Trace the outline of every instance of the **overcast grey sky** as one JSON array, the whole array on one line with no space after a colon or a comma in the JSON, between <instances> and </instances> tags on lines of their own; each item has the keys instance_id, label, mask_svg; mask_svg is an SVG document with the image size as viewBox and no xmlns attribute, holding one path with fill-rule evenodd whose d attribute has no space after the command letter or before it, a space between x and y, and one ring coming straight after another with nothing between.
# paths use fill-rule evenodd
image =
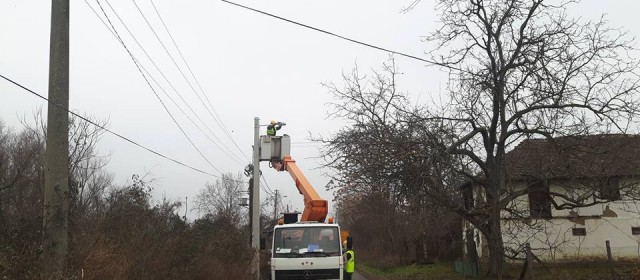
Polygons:
<instances>
[{"instance_id":1,"label":"overcast grey sky","mask_svg":"<svg viewBox=\"0 0 640 280\"><path fill-rule=\"evenodd\" d=\"M224 134L164 50L132 1L111 0L110 4L175 88L224 143L233 158L226 155L206 137L169 101L155 84L156 89L178 121L213 165L222 172L240 172L249 160L253 138L253 117L260 117L264 124L273 119L288 123L281 132L293 137L292 155L322 196L331 201L333 194L323 189L328 180L322 173L331 171L320 167L318 145L308 143L309 134L329 136L345 125L344 120L327 119L327 103L333 98L319 83L333 81L340 85L342 70L348 71L357 64L362 72L379 66L390 57L388 53L352 43L218 1L153 1L156 7L215 110L241 151ZM180 161L214 174L220 174L198 154L166 113L122 46L92 11L90 6L105 19L95 0L83 1L71 0L70 108L81 114L109 120L109 128L141 144ZM386 1L277 1L237 0L242 4L374 45L423 57L427 48L420 38L438 26L434 1L422 1L408 13L400 12L414 0ZM50 2L42 0L1 0L0 5L0 73L45 96L47 92L50 19ZM156 181L154 194L157 200L164 195L172 199L192 200L205 183L216 179L170 162L106 133L99 145L100 153L112 155L107 169L114 173L117 184L125 184L133 174L149 173ZM398 81L401 90L409 93L414 102L427 102L431 99L446 99L444 74L416 60L396 56L396 62L402 73ZM636 38L640 33L637 16L640 2L631 0L602 1L588 0L573 6L571 12L587 19L597 18L605 12L612 26L625 28ZM0 118L15 129L20 129L19 118L30 115L40 107L46 112L46 102L0 79ZM106 2L101 0L103 7L130 51L172 97L180 104L179 98L133 40ZM263 163L263 173L270 188L280 190L294 209L302 210L302 200L288 174L271 170ZM137 4L194 87L199 90L172 43L149 0L137 0Z\"/></svg>"}]
</instances>

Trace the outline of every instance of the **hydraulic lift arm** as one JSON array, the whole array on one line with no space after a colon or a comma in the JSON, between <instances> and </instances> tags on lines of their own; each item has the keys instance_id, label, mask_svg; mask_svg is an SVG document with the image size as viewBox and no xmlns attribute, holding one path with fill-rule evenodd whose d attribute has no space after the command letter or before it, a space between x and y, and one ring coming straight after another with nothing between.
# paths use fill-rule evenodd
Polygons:
<instances>
[{"instance_id":1,"label":"hydraulic lift arm","mask_svg":"<svg viewBox=\"0 0 640 280\"><path fill-rule=\"evenodd\" d=\"M281 162L283 167L279 171L287 170L294 180L297 188L304 197L304 203L305 207L302 216L301 221L313 221L324 222L328 212L328 201L321 198L300 169L290 155L285 155Z\"/></svg>"}]
</instances>

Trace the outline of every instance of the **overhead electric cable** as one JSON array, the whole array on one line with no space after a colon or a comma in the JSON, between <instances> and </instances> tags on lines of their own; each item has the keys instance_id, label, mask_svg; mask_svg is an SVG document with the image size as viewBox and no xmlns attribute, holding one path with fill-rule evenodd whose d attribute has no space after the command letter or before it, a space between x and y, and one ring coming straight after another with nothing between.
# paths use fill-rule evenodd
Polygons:
<instances>
[{"instance_id":1,"label":"overhead electric cable","mask_svg":"<svg viewBox=\"0 0 640 280\"><path fill-rule=\"evenodd\" d=\"M180 56L201 92L204 97L211 108L216 117L220 120L219 124L220 124L223 131L229 138L238 150L245 156L248 161L250 158L246 153L246 152L241 149L233 138L228 131L222 120L218 114L204 90L192 70L179 48L158 10L153 1L154 0L150 0L153 7L165 30L169 36L172 42Z\"/></svg>"},{"instance_id":2,"label":"overhead electric cable","mask_svg":"<svg viewBox=\"0 0 640 280\"><path fill-rule=\"evenodd\" d=\"M251 158L241 149L240 149L236 142L230 134L224 123L211 103L207 95L200 84L183 55L156 7L152 0L150 1L157 15L180 56L201 92L209 105L211 110L207 106L203 101L198 93L168 50L140 8L133 0L136 7L141 15L171 59L174 64L196 95L209 114L220 128L224 134L228 137L239 151L244 155L247 160ZM213 114L210 112L213 111Z\"/></svg>"},{"instance_id":3,"label":"overhead electric cable","mask_svg":"<svg viewBox=\"0 0 640 280\"><path fill-rule=\"evenodd\" d=\"M158 86L165 95L187 118L196 128L202 132L209 141L217 147L226 155L241 166L244 166L244 163L240 161L237 157L230 155L221 147L205 132L200 127L174 100L167 92L143 66L142 68L156 85Z\"/></svg>"},{"instance_id":4,"label":"overhead electric cable","mask_svg":"<svg viewBox=\"0 0 640 280\"><path fill-rule=\"evenodd\" d=\"M432 64L439 64L428 60L404 53L391 50L367 43L336 34L322 29L311 26L288 19L269 13L256 9L246 6L229 1L225 0L220 1L230 4L249 10L265 15L284 21L313 30L332 36L345 40L372 48L398 55L417 60Z\"/></svg>"},{"instance_id":5,"label":"overhead electric cable","mask_svg":"<svg viewBox=\"0 0 640 280\"><path fill-rule=\"evenodd\" d=\"M265 190L265 193L266 191L269 195L273 195L274 191L270 188L264 176L261 174L260 176L265 185L266 189L269 189L267 190L269 191Z\"/></svg>"},{"instance_id":6,"label":"overhead electric cable","mask_svg":"<svg viewBox=\"0 0 640 280\"><path fill-rule=\"evenodd\" d=\"M216 135L199 116L188 103L161 70L147 52L145 48L140 43L112 6L108 0L106 2L111 10L116 16L120 22L125 28L129 34L164 79L187 107L193 114L204 126L214 138L221 142L223 141L216 136ZM226 155L237 163L243 167L244 163L238 160L235 155L233 156L228 153L225 149L229 150L227 147L223 148L217 143L180 107L154 77L146 69L142 64L138 61L141 67L153 81L170 100L187 118L193 125L205 135L207 139L222 151ZM116 34L103 22L105 25L112 33L117 38ZM103 19L96 14L101 20Z\"/></svg>"},{"instance_id":7,"label":"overhead electric cable","mask_svg":"<svg viewBox=\"0 0 640 280\"><path fill-rule=\"evenodd\" d=\"M54 105L79 118L84 121L104 130L113 135L117 137L143 149L147 151L163 158L171 161L182 166L203 174L208 175L213 177L222 178L221 176L218 176L199 169L186 164L172 158L164 155L156 151L146 147L118 133L111 130L88 119L78 114L59 104L55 103L51 101L47 98L24 86L1 74L0 73L0 77L11 83L36 96Z\"/></svg>"},{"instance_id":8,"label":"overhead electric cable","mask_svg":"<svg viewBox=\"0 0 640 280\"><path fill-rule=\"evenodd\" d=\"M206 105L198 93L184 73L181 68L177 63L162 41L157 33L144 14L136 2L132 1L143 18L151 30L154 35L161 45L171 60L178 70L189 86L193 91L196 95L201 104L203 105L208 113L221 128L223 127L222 122L212 114L211 110ZM221 144L226 147L222 141L221 140Z\"/></svg>"},{"instance_id":9,"label":"overhead electric cable","mask_svg":"<svg viewBox=\"0 0 640 280\"><path fill-rule=\"evenodd\" d=\"M168 94L167 92L142 64L137 60L134 55L134 59L149 77L163 92L184 115L211 141L215 145L224 153L232 159L241 165L245 165L240 162L234 157L226 153L225 150L216 143L203 131L198 126L184 111ZM146 50L141 46L133 35L121 19L121 22L129 32L132 37L145 53L152 63L165 79L176 93L177 93L194 114L205 126L214 136L219 141L223 140L218 139L208 126L204 123L183 98L158 67L155 63L146 52ZM98 18L117 40L118 37L105 21L102 18L89 3L85 0L85 2ZM108 1L107 2L116 16L120 19L117 13L113 9Z\"/></svg>"},{"instance_id":10,"label":"overhead electric cable","mask_svg":"<svg viewBox=\"0 0 640 280\"><path fill-rule=\"evenodd\" d=\"M261 189L269 196L271 196L269 197L273 196L273 193L269 192L268 190L264 188L265 187L261 185Z\"/></svg>"},{"instance_id":11,"label":"overhead electric cable","mask_svg":"<svg viewBox=\"0 0 640 280\"><path fill-rule=\"evenodd\" d=\"M221 174L223 173L217 168L209 161L195 144L186 133L173 116L157 93L142 70L122 39L121 38L109 18L106 12L103 8L99 1L100 0L95 0L102 11L109 24L117 36L118 39L129 55L137 68L154 94L160 102L165 110L169 115L173 121L178 127L182 133L184 135L194 148L200 155L210 166Z\"/></svg>"}]
</instances>

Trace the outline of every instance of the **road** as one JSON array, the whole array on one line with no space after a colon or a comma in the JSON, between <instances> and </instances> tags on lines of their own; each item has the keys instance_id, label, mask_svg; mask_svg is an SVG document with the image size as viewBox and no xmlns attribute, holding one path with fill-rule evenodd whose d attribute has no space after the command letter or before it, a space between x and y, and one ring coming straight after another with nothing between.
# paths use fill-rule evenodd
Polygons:
<instances>
[{"instance_id":1,"label":"road","mask_svg":"<svg viewBox=\"0 0 640 280\"><path fill-rule=\"evenodd\" d=\"M356 271L353 275L352 278L352 280L367 280L367 279Z\"/></svg>"}]
</instances>

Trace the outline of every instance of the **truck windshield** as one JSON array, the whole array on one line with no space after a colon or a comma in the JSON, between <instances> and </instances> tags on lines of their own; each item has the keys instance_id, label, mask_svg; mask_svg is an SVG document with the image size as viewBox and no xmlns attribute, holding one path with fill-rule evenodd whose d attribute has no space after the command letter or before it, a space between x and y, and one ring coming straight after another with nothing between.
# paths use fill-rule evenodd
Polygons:
<instances>
[{"instance_id":1,"label":"truck windshield","mask_svg":"<svg viewBox=\"0 0 640 280\"><path fill-rule=\"evenodd\" d=\"M273 256L282 258L301 257L317 257L340 256L340 237L337 227L295 227L290 228L284 228L276 229L274 235L274 239Z\"/></svg>"}]
</instances>

